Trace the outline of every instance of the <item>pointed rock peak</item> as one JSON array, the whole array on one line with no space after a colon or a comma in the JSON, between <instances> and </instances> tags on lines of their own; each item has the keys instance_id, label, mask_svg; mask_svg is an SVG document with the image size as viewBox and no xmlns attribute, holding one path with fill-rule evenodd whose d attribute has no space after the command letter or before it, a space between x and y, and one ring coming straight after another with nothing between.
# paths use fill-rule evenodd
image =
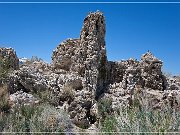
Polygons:
<instances>
[{"instance_id":1,"label":"pointed rock peak","mask_svg":"<svg viewBox=\"0 0 180 135\"><path fill-rule=\"evenodd\" d=\"M148 52L142 55L141 58L142 61L148 61L161 62L162 64L162 61L157 58L149 51Z\"/></svg>"},{"instance_id":2,"label":"pointed rock peak","mask_svg":"<svg viewBox=\"0 0 180 135\"><path fill-rule=\"evenodd\" d=\"M85 17L83 25L81 32L80 38L82 38L80 39L86 38L90 35L95 35L99 37L100 35L100 37L104 37L105 35L105 19L103 13L99 11L95 11L97 12L91 12Z\"/></svg>"},{"instance_id":3,"label":"pointed rock peak","mask_svg":"<svg viewBox=\"0 0 180 135\"><path fill-rule=\"evenodd\" d=\"M86 16L88 17L101 16L103 16L103 13L98 10L95 12L91 12Z\"/></svg>"}]
</instances>

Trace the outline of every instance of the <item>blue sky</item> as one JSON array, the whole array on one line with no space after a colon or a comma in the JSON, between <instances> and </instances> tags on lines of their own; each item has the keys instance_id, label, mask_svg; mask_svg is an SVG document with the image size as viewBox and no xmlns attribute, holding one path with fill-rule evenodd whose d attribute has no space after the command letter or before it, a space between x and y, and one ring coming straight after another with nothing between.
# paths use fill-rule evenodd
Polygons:
<instances>
[{"instance_id":1,"label":"blue sky","mask_svg":"<svg viewBox=\"0 0 180 135\"><path fill-rule=\"evenodd\" d=\"M104 13L106 21L106 44L108 59L111 60L118 60L132 58L140 59L141 55L149 50L157 57L164 62L163 70L175 74L180 74L180 8L180 4L0 4L0 46L12 47L16 50L18 57L26 57L37 56L48 62L51 62L52 51L56 48L59 43L68 38L78 38L81 30L84 17L89 13L87 12L99 10Z\"/></svg>"}]
</instances>

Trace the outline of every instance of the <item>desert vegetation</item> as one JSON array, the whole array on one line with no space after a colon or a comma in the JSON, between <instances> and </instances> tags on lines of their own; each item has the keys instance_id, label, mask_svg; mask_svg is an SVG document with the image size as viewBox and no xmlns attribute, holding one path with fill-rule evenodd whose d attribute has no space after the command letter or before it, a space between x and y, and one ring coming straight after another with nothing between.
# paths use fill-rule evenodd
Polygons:
<instances>
[{"instance_id":1,"label":"desert vegetation","mask_svg":"<svg viewBox=\"0 0 180 135\"><path fill-rule=\"evenodd\" d=\"M7 88L4 84L0 89L0 132L8 133L11 134L15 134L19 133L24 135L29 134L33 131L33 134L39 134L38 132L50 134L53 134L53 132L59 132L56 134L64 134L63 132L67 131L71 126L71 122L68 116L64 111L60 109L56 109L55 107L50 104L47 93L43 93L39 94L36 95L40 102L39 104L13 106L9 100L9 96Z\"/></svg>"},{"instance_id":2,"label":"desert vegetation","mask_svg":"<svg viewBox=\"0 0 180 135\"><path fill-rule=\"evenodd\" d=\"M133 103L133 105L129 107L120 108L113 114L106 114L101 124L101 132L108 132L104 134L114 134L118 132L121 132L127 134L140 134L144 135L153 134L167 134L176 133L180 132L180 113L175 111L171 108L164 108L164 111L160 110L149 110L146 108L139 105L141 104ZM107 104L105 106L109 105L107 100Z\"/></svg>"}]
</instances>

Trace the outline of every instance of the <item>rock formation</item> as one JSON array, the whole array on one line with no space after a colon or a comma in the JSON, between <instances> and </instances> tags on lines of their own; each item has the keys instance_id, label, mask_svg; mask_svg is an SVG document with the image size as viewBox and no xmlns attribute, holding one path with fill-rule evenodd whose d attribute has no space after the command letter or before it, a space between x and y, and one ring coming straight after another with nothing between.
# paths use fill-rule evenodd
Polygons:
<instances>
[{"instance_id":1,"label":"rock formation","mask_svg":"<svg viewBox=\"0 0 180 135\"><path fill-rule=\"evenodd\" d=\"M15 51L11 48L6 48L2 47L4 48L0 48L0 86L4 84L6 84L6 83L8 80L8 72L11 70L15 70L19 69L19 60L17 56Z\"/></svg>"},{"instance_id":2,"label":"rock formation","mask_svg":"<svg viewBox=\"0 0 180 135\"><path fill-rule=\"evenodd\" d=\"M99 99L111 99L112 103L111 107L114 112L119 107L130 105L134 99L135 94L139 93L140 97L140 101L143 105L146 100L149 108L163 108L163 105L168 105L172 107L179 108L180 104L179 98L180 94L179 92L180 84L177 78L168 78L163 75L161 69L163 62L155 57L151 52L148 52L142 56L140 62L131 58L129 60L117 62L108 61L107 58L105 44L105 19L102 13L98 11L94 13L90 13L84 20L79 39L68 39L64 41L53 51L52 60L52 64L47 64L41 61L39 62L34 62L28 65L23 65L20 69L13 72L10 77L9 88L10 93L15 93L19 91L30 92L44 91L47 90L51 93L49 96L53 105L63 109L68 112L73 123L80 127L87 128L94 124L96 124L98 119L98 107L97 103ZM14 69L18 69L18 61L14 55L12 59L8 52L3 54L1 50L0 53L12 60Z\"/></svg>"},{"instance_id":3,"label":"rock formation","mask_svg":"<svg viewBox=\"0 0 180 135\"><path fill-rule=\"evenodd\" d=\"M0 48L0 60L3 61L9 60L7 61L8 63L9 68L11 68L15 70L19 69L19 60L17 56L15 51L11 48Z\"/></svg>"},{"instance_id":4,"label":"rock formation","mask_svg":"<svg viewBox=\"0 0 180 135\"><path fill-rule=\"evenodd\" d=\"M103 89L106 83L107 75L106 67L107 63L105 44L105 22L103 14L100 12L90 13L84 20L84 23L80 35L80 39L70 39L60 44L57 48L53 53L52 60L55 70L60 69L64 71L64 73L73 75L77 78L67 81L64 85L64 88L71 87L71 91L73 91L75 98L72 103L69 104L69 111L71 118L73 118L75 123L81 125L88 126L90 122L91 124L95 122L95 114L90 114L92 108L96 102L95 98L101 93L105 90Z\"/></svg>"}]
</instances>

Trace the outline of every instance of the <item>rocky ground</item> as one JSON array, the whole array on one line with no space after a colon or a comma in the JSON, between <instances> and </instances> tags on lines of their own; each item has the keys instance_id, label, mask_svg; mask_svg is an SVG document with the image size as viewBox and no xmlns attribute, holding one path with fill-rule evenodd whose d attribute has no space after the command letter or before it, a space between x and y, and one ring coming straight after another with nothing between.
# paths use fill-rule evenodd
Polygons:
<instances>
[{"instance_id":1,"label":"rocky ground","mask_svg":"<svg viewBox=\"0 0 180 135\"><path fill-rule=\"evenodd\" d=\"M9 101L11 104L11 108L34 105L39 105L45 102L57 109L64 111L67 115L70 127L68 125L68 131L98 132L100 131L99 126L105 114L112 115L118 114L122 108L132 107L138 99L138 107L148 110L157 110L164 111L167 107L179 112L180 106L180 81L179 77L175 76L174 77L166 76L162 73L163 62L157 58L150 52L143 54L140 61L135 60L131 58L130 59L117 62L113 61L108 61L105 46L105 35L106 31L104 14L98 11L89 14L85 17L79 39L68 39L62 42L52 53L52 63L50 64L40 61L27 62L23 63L19 66L19 60L16 55L15 51L11 48L0 48L0 59L2 62L8 60L8 68L11 68L11 72L7 78L7 89L10 94L9 97ZM105 106L109 105L102 112L101 103Z\"/></svg>"}]
</instances>

